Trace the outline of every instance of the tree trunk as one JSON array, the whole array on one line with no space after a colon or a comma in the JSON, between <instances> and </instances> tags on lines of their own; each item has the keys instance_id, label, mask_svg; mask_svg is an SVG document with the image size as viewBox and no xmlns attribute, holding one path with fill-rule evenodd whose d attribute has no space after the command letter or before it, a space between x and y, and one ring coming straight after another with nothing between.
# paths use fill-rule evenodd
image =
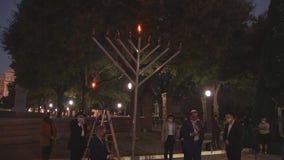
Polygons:
<instances>
[{"instance_id":1,"label":"tree trunk","mask_svg":"<svg viewBox=\"0 0 284 160\"><path fill-rule=\"evenodd\" d=\"M88 87L88 78L87 67L85 67L84 70L84 72L82 76L82 87L81 85L82 91L82 98L81 96L82 100L81 105L82 105L80 109L80 110L84 112L85 111L87 102L85 101L87 101Z\"/></svg>"},{"instance_id":2,"label":"tree trunk","mask_svg":"<svg viewBox=\"0 0 284 160\"><path fill-rule=\"evenodd\" d=\"M165 120L166 120L167 114L167 92L163 92L162 94L161 92L162 104L162 119Z\"/></svg>"},{"instance_id":3,"label":"tree trunk","mask_svg":"<svg viewBox=\"0 0 284 160\"><path fill-rule=\"evenodd\" d=\"M85 111L87 102L86 103L87 99L87 90L85 86L82 86L82 103L81 101L82 106L81 106L80 110L84 112Z\"/></svg>"},{"instance_id":4,"label":"tree trunk","mask_svg":"<svg viewBox=\"0 0 284 160\"><path fill-rule=\"evenodd\" d=\"M218 83L214 85L214 89L213 100L213 113L215 114L219 114L219 110L218 99L218 93L221 86L221 85L222 84Z\"/></svg>"},{"instance_id":5,"label":"tree trunk","mask_svg":"<svg viewBox=\"0 0 284 160\"><path fill-rule=\"evenodd\" d=\"M57 97L57 104L58 106L57 117L62 117L62 113L64 110L64 101L63 103L64 99L64 91L60 91L58 90L56 91Z\"/></svg>"}]
</instances>

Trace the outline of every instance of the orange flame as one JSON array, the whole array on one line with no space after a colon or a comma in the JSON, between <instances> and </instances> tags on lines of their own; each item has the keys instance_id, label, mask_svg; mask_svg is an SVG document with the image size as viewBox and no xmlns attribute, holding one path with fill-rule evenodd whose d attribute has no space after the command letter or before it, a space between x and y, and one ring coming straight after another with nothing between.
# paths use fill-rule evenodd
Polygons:
<instances>
[{"instance_id":1,"label":"orange flame","mask_svg":"<svg viewBox=\"0 0 284 160\"><path fill-rule=\"evenodd\" d=\"M137 28L139 34L142 30L142 26L139 24Z\"/></svg>"}]
</instances>

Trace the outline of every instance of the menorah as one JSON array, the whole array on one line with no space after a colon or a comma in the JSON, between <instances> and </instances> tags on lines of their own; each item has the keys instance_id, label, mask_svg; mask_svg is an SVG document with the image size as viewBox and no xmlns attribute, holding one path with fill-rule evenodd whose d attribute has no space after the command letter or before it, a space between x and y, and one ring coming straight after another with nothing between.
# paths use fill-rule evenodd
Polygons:
<instances>
[{"instance_id":1,"label":"menorah","mask_svg":"<svg viewBox=\"0 0 284 160\"><path fill-rule=\"evenodd\" d=\"M105 37L106 40L117 55L121 58L122 64L118 63L121 61L116 60L113 54L97 40L95 36L95 32L93 30L93 40L103 52L134 86L134 105L132 121L132 148L131 159L134 160L135 156L136 134L137 109L138 101L138 96L139 86L140 86L161 69L181 52L181 43L179 46L177 51L168 58L161 64L156 67L155 70L151 71L150 74L140 79L139 77L148 69L152 66L167 53L170 49L168 44L166 49L161 52L157 51L161 46L159 40L158 44L150 50L146 50L151 46L150 41L150 36L147 40L147 44L141 48L141 38L142 26L138 24L138 41L136 46L130 37L127 41L129 43L128 48L122 41L120 37L120 33L116 32L115 38L116 44L109 38L108 32ZM154 53L159 53L152 59L149 63L149 58L152 57ZM129 72L133 72L131 73L135 76L131 76ZM146 65L145 63L148 59L148 63ZM118 46L118 45L120 45L120 50ZM134 64L131 65L132 61ZM125 70L128 68L130 70Z\"/></svg>"}]
</instances>

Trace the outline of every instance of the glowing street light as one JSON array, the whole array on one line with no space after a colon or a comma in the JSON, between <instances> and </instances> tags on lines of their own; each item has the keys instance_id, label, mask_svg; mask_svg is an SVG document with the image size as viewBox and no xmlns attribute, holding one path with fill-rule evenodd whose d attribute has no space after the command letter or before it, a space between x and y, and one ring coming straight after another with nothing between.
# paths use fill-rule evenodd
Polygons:
<instances>
[{"instance_id":1,"label":"glowing street light","mask_svg":"<svg viewBox=\"0 0 284 160\"><path fill-rule=\"evenodd\" d=\"M71 108L67 107L66 110L69 111L70 109Z\"/></svg>"},{"instance_id":2,"label":"glowing street light","mask_svg":"<svg viewBox=\"0 0 284 160\"><path fill-rule=\"evenodd\" d=\"M118 109L122 108L122 104L120 103L118 103L117 106L117 108L120 108Z\"/></svg>"},{"instance_id":3,"label":"glowing street light","mask_svg":"<svg viewBox=\"0 0 284 160\"><path fill-rule=\"evenodd\" d=\"M132 83L129 82L127 85L128 89L131 90L133 86Z\"/></svg>"},{"instance_id":4,"label":"glowing street light","mask_svg":"<svg viewBox=\"0 0 284 160\"><path fill-rule=\"evenodd\" d=\"M96 81L94 79L91 84L91 88L93 88L93 90L96 86Z\"/></svg>"},{"instance_id":5,"label":"glowing street light","mask_svg":"<svg viewBox=\"0 0 284 160\"><path fill-rule=\"evenodd\" d=\"M210 90L206 90L204 94L205 94L206 97L211 97L212 93Z\"/></svg>"},{"instance_id":6,"label":"glowing street light","mask_svg":"<svg viewBox=\"0 0 284 160\"><path fill-rule=\"evenodd\" d=\"M68 104L69 102L69 105L73 105L74 103L74 101L73 100L69 100Z\"/></svg>"},{"instance_id":7,"label":"glowing street light","mask_svg":"<svg viewBox=\"0 0 284 160\"><path fill-rule=\"evenodd\" d=\"M49 107L52 108L53 106L52 102L51 104L50 102Z\"/></svg>"}]
</instances>

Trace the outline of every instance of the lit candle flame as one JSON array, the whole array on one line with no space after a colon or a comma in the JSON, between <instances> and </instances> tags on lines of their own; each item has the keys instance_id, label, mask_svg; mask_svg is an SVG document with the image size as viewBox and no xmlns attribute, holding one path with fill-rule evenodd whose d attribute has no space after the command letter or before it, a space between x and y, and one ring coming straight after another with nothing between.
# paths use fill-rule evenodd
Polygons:
<instances>
[{"instance_id":1,"label":"lit candle flame","mask_svg":"<svg viewBox=\"0 0 284 160\"><path fill-rule=\"evenodd\" d=\"M138 33L140 33L142 30L142 26L139 24L137 28L138 29Z\"/></svg>"}]
</instances>

